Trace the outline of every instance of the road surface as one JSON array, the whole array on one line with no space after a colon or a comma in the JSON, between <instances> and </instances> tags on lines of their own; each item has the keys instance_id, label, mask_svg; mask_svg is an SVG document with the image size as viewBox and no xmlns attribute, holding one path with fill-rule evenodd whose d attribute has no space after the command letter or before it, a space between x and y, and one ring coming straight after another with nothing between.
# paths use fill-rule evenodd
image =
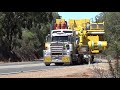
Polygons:
<instances>
[{"instance_id":1,"label":"road surface","mask_svg":"<svg viewBox=\"0 0 120 90\"><path fill-rule=\"evenodd\" d=\"M14 63L0 64L0 75L7 74L13 74L23 72L37 71L49 69L58 68L67 67L69 66L56 66L53 64L50 65L52 66L45 66L43 62L44 61L35 61L31 62L24 62Z\"/></svg>"},{"instance_id":2,"label":"road surface","mask_svg":"<svg viewBox=\"0 0 120 90\"><path fill-rule=\"evenodd\" d=\"M37 71L50 69L57 68L69 67L71 66L56 66L53 64L52 64L49 66L45 66L45 65L42 60L38 61L26 62L22 62L10 63L0 64L0 75L9 74L14 74L24 72Z\"/></svg>"}]
</instances>

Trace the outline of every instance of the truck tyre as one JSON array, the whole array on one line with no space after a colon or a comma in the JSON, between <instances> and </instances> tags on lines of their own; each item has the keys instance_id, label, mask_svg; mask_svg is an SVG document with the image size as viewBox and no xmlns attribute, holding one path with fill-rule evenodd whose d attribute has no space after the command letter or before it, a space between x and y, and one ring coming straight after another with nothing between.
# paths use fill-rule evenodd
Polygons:
<instances>
[{"instance_id":1,"label":"truck tyre","mask_svg":"<svg viewBox=\"0 0 120 90\"><path fill-rule=\"evenodd\" d=\"M88 63L93 64L94 60L94 55L91 55L91 57L90 57L88 61L88 59L86 60L85 61L86 64L90 64ZM89 62L89 60L90 60L90 61Z\"/></svg>"},{"instance_id":2,"label":"truck tyre","mask_svg":"<svg viewBox=\"0 0 120 90\"><path fill-rule=\"evenodd\" d=\"M81 64L83 64L83 55L80 55L79 53L78 58L78 62L79 66Z\"/></svg>"}]
</instances>

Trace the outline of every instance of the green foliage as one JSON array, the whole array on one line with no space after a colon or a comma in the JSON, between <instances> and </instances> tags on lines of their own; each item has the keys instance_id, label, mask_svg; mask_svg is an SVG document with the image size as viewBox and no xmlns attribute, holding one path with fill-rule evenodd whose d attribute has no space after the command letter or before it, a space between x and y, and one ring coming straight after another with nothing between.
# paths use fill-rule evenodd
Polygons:
<instances>
[{"instance_id":1,"label":"green foliage","mask_svg":"<svg viewBox=\"0 0 120 90\"><path fill-rule=\"evenodd\" d=\"M50 25L54 19L59 18L59 17L58 13L54 12L0 12L0 57L4 57L6 60L11 59L11 61L16 61L18 60L13 60L13 56L12 55L13 53L17 55L18 58L14 58L14 59L18 59L19 58L22 60L33 60L34 57L38 58L42 56L42 53L41 53L43 49L45 40L45 36L49 33L50 27Z\"/></svg>"},{"instance_id":2,"label":"green foliage","mask_svg":"<svg viewBox=\"0 0 120 90\"><path fill-rule=\"evenodd\" d=\"M110 54L114 56L115 58L118 53L118 56L120 56L120 35L119 37L120 33L120 12L102 12L101 14L97 16L99 20L100 21L104 21L105 23L105 33L106 31L105 35L105 39L106 39L108 43L108 47L110 47L106 50L106 54Z\"/></svg>"},{"instance_id":3,"label":"green foliage","mask_svg":"<svg viewBox=\"0 0 120 90\"><path fill-rule=\"evenodd\" d=\"M29 31L23 31L22 34L22 38L29 41L33 39L35 35L35 34Z\"/></svg>"}]
</instances>

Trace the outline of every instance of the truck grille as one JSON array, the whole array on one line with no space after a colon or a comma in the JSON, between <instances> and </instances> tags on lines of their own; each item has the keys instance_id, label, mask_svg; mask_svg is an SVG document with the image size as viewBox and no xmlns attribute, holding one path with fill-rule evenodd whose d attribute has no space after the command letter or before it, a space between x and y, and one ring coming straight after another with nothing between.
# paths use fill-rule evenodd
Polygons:
<instances>
[{"instance_id":1,"label":"truck grille","mask_svg":"<svg viewBox=\"0 0 120 90\"><path fill-rule=\"evenodd\" d=\"M62 55L62 53L52 53L52 55Z\"/></svg>"},{"instance_id":2,"label":"truck grille","mask_svg":"<svg viewBox=\"0 0 120 90\"><path fill-rule=\"evenodd\" d=\"M51 48L51 52L52 58L53 58L57 56L62 57L63 53L63 44L61 43L52 43L50 47Z\"/></svg>"}]
</instances>

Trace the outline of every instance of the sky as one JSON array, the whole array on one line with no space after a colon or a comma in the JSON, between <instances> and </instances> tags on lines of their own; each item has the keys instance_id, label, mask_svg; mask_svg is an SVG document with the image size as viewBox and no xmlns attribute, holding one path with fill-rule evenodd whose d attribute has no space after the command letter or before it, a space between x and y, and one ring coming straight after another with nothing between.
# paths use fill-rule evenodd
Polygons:
<instances>
[{"instance_id":1,"label":"sky","mask_svg":"<svg viewBox=\"0 0 120 90\"><path fill-rule=\"evenodd\" d=\"M95 20L95 16L101 13L102 12L58 12L59 15L63 17L62 18L68 21L70 19L82 19L80 18L85 19L83 18L88 19L94 18L92 19Z\"/></svg>"}]
</instances>

